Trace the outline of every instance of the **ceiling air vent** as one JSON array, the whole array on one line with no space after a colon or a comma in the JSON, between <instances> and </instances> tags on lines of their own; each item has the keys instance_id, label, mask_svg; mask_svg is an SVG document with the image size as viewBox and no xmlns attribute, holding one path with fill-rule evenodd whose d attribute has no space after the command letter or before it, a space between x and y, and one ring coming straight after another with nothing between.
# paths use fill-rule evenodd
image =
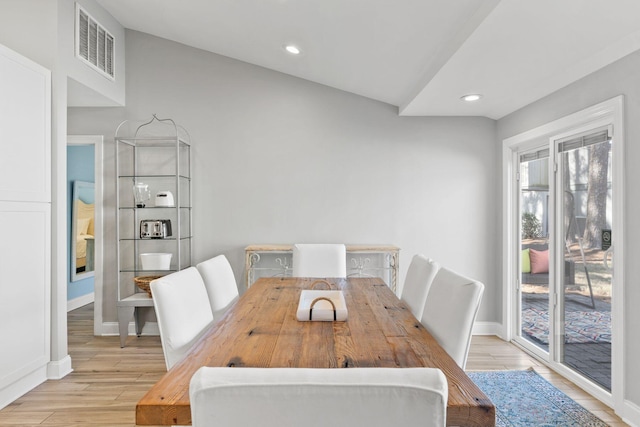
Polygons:
<instances>
[{"instance_id":1,"label":"ceiling air vent","mask_svg":"<svg viewBox=\"0 0 640 427\"><path fill-rule=\"evenodd\" d=\"M76 2L76 56L109 78L114 80L114 37L101 25L83 9Z\"/></svg>"}]
</instances>

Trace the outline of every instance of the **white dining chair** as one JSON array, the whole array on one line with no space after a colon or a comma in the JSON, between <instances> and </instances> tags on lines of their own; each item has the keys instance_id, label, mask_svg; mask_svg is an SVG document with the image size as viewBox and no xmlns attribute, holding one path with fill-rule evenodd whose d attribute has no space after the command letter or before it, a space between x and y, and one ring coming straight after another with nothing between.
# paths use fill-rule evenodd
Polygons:
<instances>
[{"instance_id":1,"label":"white dining chair","mask_svg":"<svg viewBox=\"0 0 640 427\"><path fill-rule=\"evenodd\" d=\"M239 294L235 277L232 269L227 259L224 255L220 255L200 263L196 267L204 282L213 314L215 320L222 315L238 300Z\"/></svg>"},{"instance_id":2,"label":"white dining chair","mask_svg":"<svg viewBox=\"0 0 640 427\"><path fill-rule=\"evenodd\" d=\"M417 319L421 319L428 292L435 276L440 266L437 262L428 258L421 254L415 254L408 268L406 277L403 286L401 294L401 298L409 307L412 313Z\"/></svg>"},{"instance_id":3,"label":"white dining chair","mask_svg":"<svg viewBox=\"0 0 640 427\"><path fill-rule=\"evenodd\" d=\"M427 296L421 322L437 341L462 369L465 368L471 340L473 325L478 312L484 289L484 285L480 282L463 276L442 266L436 274Z\"/></svg>"},{"instance_id":4,"label":"white dining chair","mask_svg":"<svg viewBox=\"0 0 640 427\"><path fill-rule=\"evenodd\" d=\"M153 281L150 285L167 369L169 369L184 357L187 352L213 322L213 316L203 280L195 267L189 268L167 275Z\"/></svg>"},{"instance_id":5,"label":"white dining chair","mask_svg":"<svg viewBox=\"0 0 640 427\"><path fill-rule=\"evenodd\" d=\"M317 277L315 278L327 277L346 278L346 248L344 244L295 244L293 247L293 277Z\"/></svg>"},{"instance_id":6,"label":"white dining chair","mask_svg":"<svg viewBox=\"0 0 640 427\"><path fill-rule=\"evenodd\" d=\"M403 426L445 426L448 395L447 379L439 368L357 368L341 369L202 367L192 376L189 393L193 427L219 426L232 427L258 426L265 427L299 426L312 427L352 427L356 426L385 427L398 424L401 419Z\"/></svg>"}]
</instances>

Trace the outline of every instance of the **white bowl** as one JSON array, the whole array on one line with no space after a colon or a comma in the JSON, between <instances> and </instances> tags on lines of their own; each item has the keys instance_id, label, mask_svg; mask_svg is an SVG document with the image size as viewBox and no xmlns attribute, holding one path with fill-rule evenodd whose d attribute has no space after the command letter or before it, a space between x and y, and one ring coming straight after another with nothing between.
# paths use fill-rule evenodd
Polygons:
<instances>
[{"instance_id":1,"label":"white bowl","mask_svg":"<svg viewBox=\"0 0 640 427\"><path fill-rule=\"evenodd\" d=\"M169 270L171 261L172 255L171 253L140 253L140 259L142 266L142 270Z\"/></svg>"}]
</instances>

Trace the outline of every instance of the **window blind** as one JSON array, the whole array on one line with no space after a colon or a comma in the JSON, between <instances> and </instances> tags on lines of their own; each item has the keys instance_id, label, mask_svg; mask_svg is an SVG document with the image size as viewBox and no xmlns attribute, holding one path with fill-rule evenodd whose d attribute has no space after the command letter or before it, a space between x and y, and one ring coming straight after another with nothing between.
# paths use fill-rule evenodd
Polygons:
<instances>
[{"instance_id":1,"label":"window blind","mask_svg":"<svg viewBox=\"0 0 640 427\"><path fill-rule=\"evenodd\" d=\"M548 148L544 148L536 151L525 153L520 155L520 163L523 163L535 160L547 158L550 156L550 152Z\"/></svg>"},{"instance_id":2,"label":"window blind","mask_svg":"<svg viewBox=\"0 0 640 427\"><path fill-rule=\"evenodd\" d=\"M556 141L558 144L558 152L565 152L611 140L612 130L610 126L603 128L580 135L576 135Z\"/></svg>"}]
</instances>

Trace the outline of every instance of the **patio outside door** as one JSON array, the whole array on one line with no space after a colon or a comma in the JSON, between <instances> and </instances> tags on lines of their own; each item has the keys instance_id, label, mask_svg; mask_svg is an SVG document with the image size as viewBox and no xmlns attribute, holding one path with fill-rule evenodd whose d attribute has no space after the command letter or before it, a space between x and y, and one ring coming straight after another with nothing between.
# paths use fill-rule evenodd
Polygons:
<instances>
[{"instance_id":1,"label":"patio outside door","mask_svg":"<svg viewBox=\"0 0 640 427\"><path fill-rule=\"evenodd\" d=\"M612 234L612 143L607 127L581 135L575 135L556 142L558 170L556 176L556 217L563 234L557 238L563 239L562 256L556 257L559 262L558 275L563 288L558 288L558 314L557 330L559 334L557 355L559 362L596 383L606 390L611 392L611 336L612 256L611 238Z\"/></svg>"},{"instance_id":2,"label":"patio outside door","mask_svg":"<svg viewBox=\"0 0 640 427\"><path fill-rule=\"evenodd\" d=\"M613 208L612 140L609 136L609 129L605 127L565 138L518 153L519 234L518 260L520 264L518 288L519 327L517 333L520 343L545 359L554 360L610 392L612 376L611 367L611 320L613 249L611 245ZM552 148L556 155L549 155Z\"/></svg>"},{"instance_id":3,"label":"patio outside door","mask_svg":"<svg viewBox=\"0 0 640 427\"><path fill-rule=\"evenodd\" d=\"M505 336L563 376L620 413L627 405L624 397L628 379L625 375L624 364L626 330L632 326L624 323L625 274L624 165L624 97L618 96L503 140L503 193L505 197L503 255L505 261L503 273L505 302L503 313L508 322L504 326Z\"/></svg>"},{"instance_id":4,"label":"patio outside door","mask_svg":"<svg viewBox=\"0 0 640 427\"><path fill-rule=\"evenodd\" d=\"M550 187L549 182L549 166L550 162L548 145L519 154L519 185L520 239L519 250L520 270L519 293L520 327L519 336L528 344L545 353L549 353L550 308L549 241L550 237L549 216Z\"/></svg>"}]
</instances>

